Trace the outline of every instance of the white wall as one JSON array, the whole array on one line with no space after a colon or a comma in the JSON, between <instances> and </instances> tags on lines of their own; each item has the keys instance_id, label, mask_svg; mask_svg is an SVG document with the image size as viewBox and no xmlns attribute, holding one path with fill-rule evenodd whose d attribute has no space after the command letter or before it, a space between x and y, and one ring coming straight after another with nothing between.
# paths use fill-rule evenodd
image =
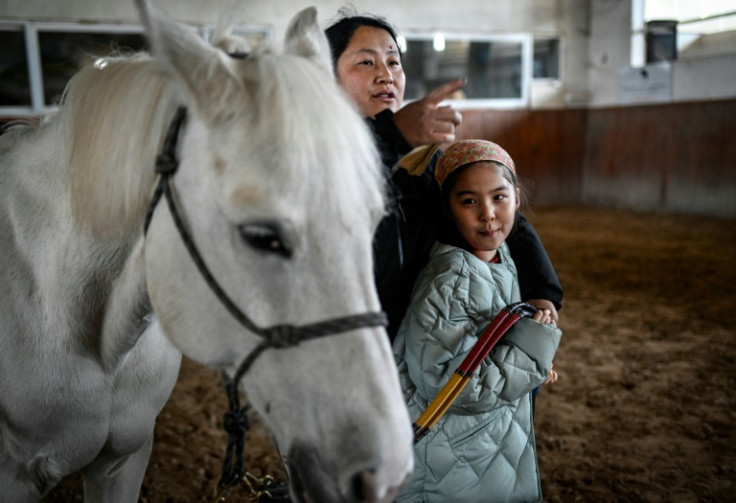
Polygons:
<instances>
[{"instance_id":1,"label":"white wall","mask_svg":"<svg viewBox=\"0 0 736 503\"><path fill-rule=\"evenodd\" d=\"M353 0L352 4L360 11L386 16L403 31L425 31L439 30L460 32L495 33L534 32L552 34L557 33L564 23L561 19L572 8L586 9L587 0L477 0L458 2L452 6L443 0ZM137 20L133 0L0 0L0 17L18 19L106 22L133 22ZM311 5L317 6L321 19L327 20L350 1L332 0L242 0L241 4L245 6L245 13L249 21L273 26L276 32L282 34L289 18L297 11ZM155 4L177 19L188 22L216 22L219 6L229 5L229 0L154 0Z\"/></svg>"},{"instance_id":2,"label":"white wall","mask_svg":"<svg viewBox=\"0 0 736 503\"><path fill-rule=\"evenodd\" d=\"M589 87L591 91L591 105L605 105L617 103L618 93L618 70L630 66L631 44L631 2L613 2L605 0L592 0L590 10L589 65Z\"/></svg>"},{"instance_id":3,"label":"white wall","mask_svg":"<svg viewBox=\"0 0 736 503\"><path fill-rule=\"evenodd\" d=\"M533 108L590 107L618 105L618 71L629 66L631 54L631 0L464 0L460 3L443 0L351 0L358 10L386 16L404 33L441 31L480 34L525 33L561 36L563 55L561 82L535 82L532 91ZM138 23L132 0L0 0L0 19L118 23ZM732 53L673 62L673 99L678 100L736 98L736 46ZM317 5L321 22L326 24L347 1L281 0L244 0L244 22L269 26L279 41L291 16L299 10L310 5ZM229 5L228 0L155 0L156 4L173 17L186 22L216 24L220 6Z\"/></svg>"},{"instance_id":4,"label":"white wall","mask_svg":"<svg viewBox=\"0 0 736 503\"><path fill-rule=\"evenodd\" d=\"M704 99L736 98L736 55L708 55L696 59L686 58L678 59L673 65L673 101L690 101ZM736 51L736 45L733 45L734 51Z\"/></svg>"}]
</instances>

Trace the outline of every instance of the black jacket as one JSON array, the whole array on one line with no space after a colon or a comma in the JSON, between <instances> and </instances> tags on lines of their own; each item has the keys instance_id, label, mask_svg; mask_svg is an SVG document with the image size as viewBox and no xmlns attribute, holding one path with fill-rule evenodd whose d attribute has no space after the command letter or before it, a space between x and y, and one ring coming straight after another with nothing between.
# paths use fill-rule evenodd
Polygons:
<instances>
[{"instance_id":1,"label":"black jacket","mask_svg":"<svg viewBox=\"0 0 736 503\"><path fill-rule=\"evenodd\" d=\"M434 165L441 152L437 151L428 168L420 175L415 176L402 169L394 169L399 159L412 150L394 124L391 111L387 110L367 121L374 133L390 185L389 190L389 212L379 225L374 240L375 278L380 301L389 318L388 332L392 342L408 306L414 281L420 269L425 265L431 246L436 241L441 207L440 191L434 179ZM562 289L549 257L535 230L523 215L519 215L514 229L507 239L510 250L517 267L522 299L547 299L554 303L557 309L561 309Z\"/></svg>"}]
</instances>

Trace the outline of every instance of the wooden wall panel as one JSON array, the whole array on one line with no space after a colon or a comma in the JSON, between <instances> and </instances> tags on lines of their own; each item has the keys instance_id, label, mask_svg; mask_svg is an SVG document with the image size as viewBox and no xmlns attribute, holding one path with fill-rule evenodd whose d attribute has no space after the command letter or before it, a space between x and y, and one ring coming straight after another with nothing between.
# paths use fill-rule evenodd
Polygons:
<instances>
[{"instance_id":1,"label":"wooden wall panel","mask_svg":"<svg viewBox=\"0 0 736 503\"><path fill-rule=\"evenodd\" d=\"M548 111L522 110L463 111L463 122L458 131L458 139L481 138L495 141L508 150L517 164L519 175L532 196L532 202L537 205L568 203L720 216L736 218L736 100L714 101L597 109L575 109Z\"/></svg>"},{"instance_id":2,"label":"wooden wall panel","mask_svg":"<svg viewBox=\"0 0 736 503\"><path fill-rule=\"evenodd\" d=\"M589 109L540 110L463 110L463 123L457 131L457 139L482 138L497 142L507 150L515 160L520 178L530 196L532 205L575 204L719 216L736 219L736 100L710 101Z\"/></svg>"},{"instance_id":3,"label":"wooden wall panel","mask_svg":"<svg viewBox=\"0 0 736 503\"><path fill-rule=\"evenodd\" d=\"M620 206L630 208L731 217L736 216L736 100L728 100L589 110L584 173L583 203Z\"/></svg>"},{"instance_id":4,"label":"wooden wall panel","mask_svg":"<svg viewBox=\"0 0 736 503\"><path fill-rule=\"evenodd\" d=\"M561 203L578 203L582 197L582 167L583 163L586 114L584 110L540 111L523 110L505 111L463 111L463 122L458 131L458 139L481 138L493 141L505 148L515 161L520 179L530 196L533 205Z\"/></svg>"}]
</instances>

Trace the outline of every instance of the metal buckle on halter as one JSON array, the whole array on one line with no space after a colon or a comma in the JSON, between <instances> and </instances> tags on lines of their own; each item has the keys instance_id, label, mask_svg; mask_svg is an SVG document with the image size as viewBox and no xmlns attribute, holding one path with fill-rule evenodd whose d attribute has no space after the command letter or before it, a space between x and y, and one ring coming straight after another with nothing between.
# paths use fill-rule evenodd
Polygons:
<instances>
[{"instance_id":1,"label":"metal buckle on halter","mask_svg":"<svg viewBox=\"0 0 736 503\"><path fill-rule=\"evenodd\" d=\"M287 502L287 499L276 493L274 490L279 490L288 492L288 488L285 484L283 487L277 487L279 481L269 474L262 477L258 477L250 472L245 472L238 483L245 488L248 501L252 503L259 503L265 501L279 501L280 498ZM233 485L221 489L215 496L213 503L224 503Z\"/></svg>"},{"instance_id":2,"label":"metal buckle on halter","mask_svg":"<svg viewBox=\"0 0 736 503\"><path fill-rule=\"evenodd\" d=\"M178 141L178 137L181 126L186 116L186 109L183 107L178 107L173 118L166 135L161 153L157 156L155 164L155 173L161 175L172 175L177 171L179 162L176 156L176 148Z\"/></svg>"}]
</instances>

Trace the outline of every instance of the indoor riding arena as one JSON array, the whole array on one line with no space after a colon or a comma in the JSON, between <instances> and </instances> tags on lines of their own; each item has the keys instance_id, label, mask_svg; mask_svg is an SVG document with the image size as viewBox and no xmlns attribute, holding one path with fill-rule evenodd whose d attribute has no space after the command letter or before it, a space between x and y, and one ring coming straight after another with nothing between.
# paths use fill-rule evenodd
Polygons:
<instances>
[{"instance_id":1,"label":"indoor riding arena","mask_svg":"<svg viewBox=\"0 0 736 503\"><path fill-rule=\"evenodd\" d=\"M564 332L554 365L559 374L559 382L543 388L537 399L536 434L545 500L552 503L583 502L726 502L736 498L736 434L733 427L736 421L736 239L735 218L683 214L656 208L642 210L561 204L539 205L527 213L547 247L565 291L559 325ZM217 373L185 359L176 389L158 420L153 453L141 494L142 503L210 502L224 455L226 437L220 423L227 404ZM736 146L721 132L736 131L736 101L684 107L690 119L688 128L659 127L656 138L639 138L643 165L633 158L627 165L632 170L649 168L655 177L663 177L663 171L692 169L692 173L669 174L670 185L689 184L696 193L695 177L720 175L731 190L730 211L734 212ZM255 426L247 445L247 465L254 474L284 475L268 434ZM547 165L558 165L562 151L578 148L580 135L570 135L567 145L559 143L558 130L553 138L523 137L535 146L526 151L546 152ZM627 125L627 130L600 135L610 141L638 141L630 131L635 128L630 119L606 117L621 112L605 111L589 114L586 120ZM680 105L630 109L624 113L658 120L681 109ZM520 175L534 164L519 142L508 150L516 159ZM60 488L47 502L82 501L79 493ZM542 118L529 117L541 123L517 127L528 135L543 134ZM618 181L612 172L600 185L615 195ZM233 489L227 501L248 502L245 490ZM533 185L536 198L550 187L541 181ZM606 156L603 167L616 166L616 159ZM599 149L614 155L619 149L601 145ZM549 116L559 128L566 118ZM708 150L699 147L708 137L713 142ZM496 139L499 143L511 145L513 138ZM710 114L697 121L697 113ZM608 173L602 166L597 177ZM620 153L630 158L638 153Z\"/></svg>"},{"instance_id":2,"label":"indoor riding arena","mask_svg":"<svg viewBox=\"0 0 736 503\"><path fill-rule=\"evenodd\" d=\"M559 381L542 387L536 402L535 430L545 503L713 503L736 501L736 140L736 26L716 35L702 35L687 49L663 55L650 52L656 41L641 24L639 43L646 56L632 64L632 16L646 0L520 0L516 2L473 0L468 15L447 16L448 32L526 34L533 40L558 40L559 73L547 78L521 76L526 89L512 105L468 98L451 101L464 114L456 139L483 138L499 143L513 157L529 203L524 213L539 233L565 290L558 321L563 335L554 363ZM175 389L157 420L152 454L139 497L141 503L212 503L228 440L221 421L228 404L219 373L185 357ZM361 10L383 14L417 40L441 26L433 13L447 2L411 0L392 6L376 1L352 2ZM246 466L253 475L284 478L283 464L264 426L255 415L246 442ZM83 502L81 475L71 475L42 501L49 503ZM262 4L251 14L274 19L276 37L282 37L284 20L310 2L291 1L295 7L284 14ZM120 22L137 23L132 5L106 18L96 10L95 16L111 25ZM20 21L31 16L18 1L10 12L0 1L0 21ZM180 20L194 24L211 14L208 7L190 5ZM244 487L235 487L224 501L235 503L252 501ZM325 22L344 2L326 2L318 7ZM176 17L177 1L154 1ZM417 99L442 79L416 86ZM685 19L678 28L681 34L698 31ZM11 120L20 114L4 109L0 101L0 117ZM81 13L58 15L60 21L85 19ZM27 5L48 9L47 0L29 0ZM477 17L495 18L487 24L472 25ZM49 111L34 104L27 116Z\"/></svg>"}]
</instances>

